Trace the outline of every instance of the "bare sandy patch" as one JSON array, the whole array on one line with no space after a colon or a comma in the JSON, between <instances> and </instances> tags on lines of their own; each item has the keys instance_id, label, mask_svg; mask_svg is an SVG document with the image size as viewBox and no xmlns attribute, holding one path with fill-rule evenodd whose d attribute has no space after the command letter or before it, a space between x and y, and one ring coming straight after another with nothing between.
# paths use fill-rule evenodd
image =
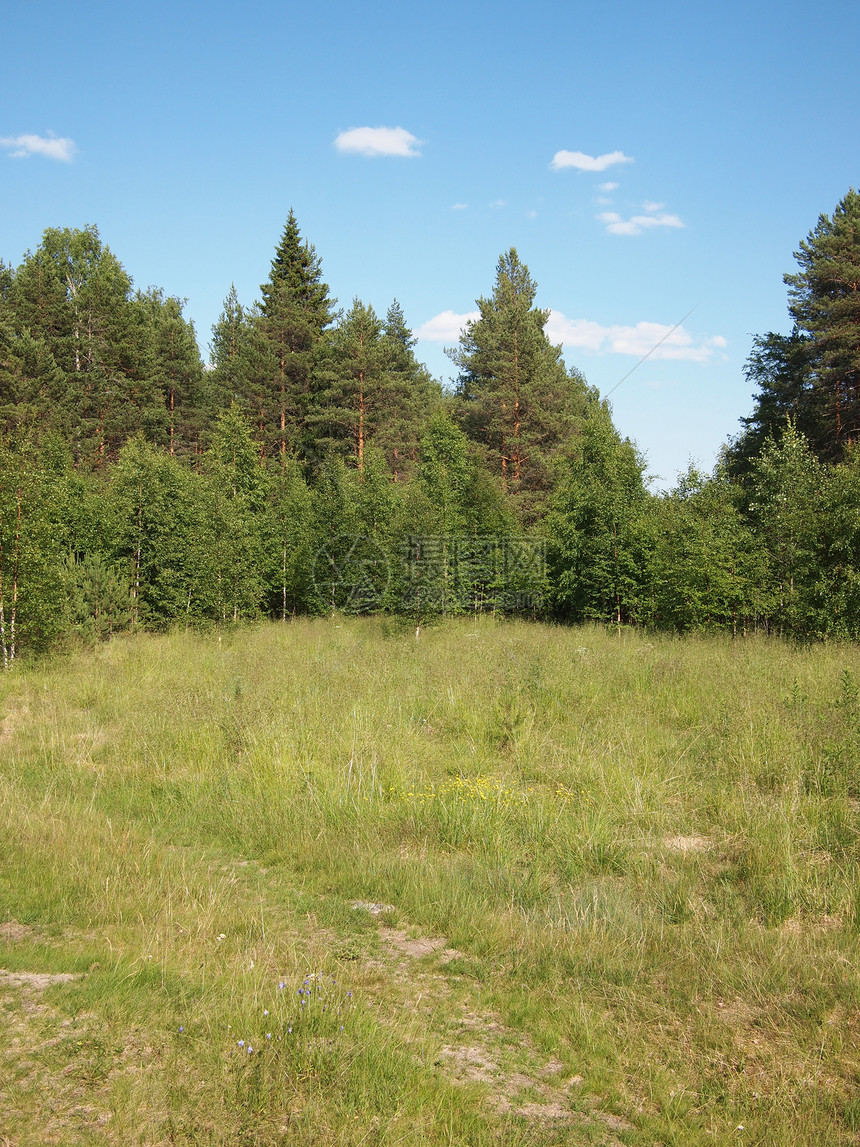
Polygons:
<instances>
[{"instance_id":1,"label":"bare sandy patch","mask_svg":"<svg viewBox=\"0 0 860 1147\"><path fill-rule=\"evenodd\" d=\"M363 900L356 900L351 902L351 907L356 910L362 910L366 911L373 916L377 916L394 911L394 905L378 902L374 902Z\"/></svg>"},{"instance_id":2,"label":"bare sandy patch","mask_svg":"<svg viewBox=\"0 0 860 1147\"><path fill-rule=\"evenodd\" d=\"M464 953L447 946L448 942L445 938L411 937L406 931L382 926L379 930L380 939L390 950L407 955L414 958L418 958L438 952L443 963L462 957Z\"/></svg>"},{"instance_id":3,"label":"bare sandy patch","mask_svg":"<svg viewBox=\"0 0 860 1147\"><path fill-rule=\"evenodd\" d=\"M679 835L662 838L664 847L683 853L698 852L707 852L713 847L713 843L705 837L694 835Z\"/></svg>"},{"instance_id":4,"label":"bare sandy patch","mask_svg":"<svg viewBox=\"0 0 860 1147\"><path fill-rule=\"evenodd\" d=\"M31 926L20 923L13 919L0 924L0 942L17 943L36 938L39 934L37 930Z\"/></svg>"},{"instance_id":5,"label":"bare sandy patch","mask_svg":"<svg viewBox=\"0 0 860 1147\"><path fill-rule=\"evenodd\" d=\"M842 922L839 916L825 914L820 916L808 917L800 917L796 916L785 920L780 927L780 931L787 935L802 936L826 933L839 928Z\"/></svg>"},{"instance_id":6,"label":"bare sandy patch","mask_svg":"<svg viewBox=\"0 0 860 1147\"><path fill-rule=\"evenodd\" d=\"M81 978L82 973L48 973L10 972L0 969L0 990L5 986L26 987L36 990L42 990L54 984L70 982Z\"/></svg>"}]
</instances>

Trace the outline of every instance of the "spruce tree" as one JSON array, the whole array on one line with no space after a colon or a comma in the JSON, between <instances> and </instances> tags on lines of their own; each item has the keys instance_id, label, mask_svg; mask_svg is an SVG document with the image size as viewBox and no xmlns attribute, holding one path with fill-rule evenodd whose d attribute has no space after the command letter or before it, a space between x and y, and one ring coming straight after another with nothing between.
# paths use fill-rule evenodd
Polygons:
<instances>
[{"instance_id":1,"label":"spruce tree","mask_svg":"<svg viewBox=\"0 0 860 1147\"><path fill-rule=\"evenodd\" d=\"M263 415L261 419L265 450L279 454L282 460L299 449L302 441L307 399L316 348L332 320L334 301L330 299L328 286L323 280L320 260L311 244L301 238L295 215L291 209L271 266L269 278L261 287L262 298L257 324L270 349L272 375L268 381L268 392L262 405Z\"/></svg>"},{"instance_id":2,"label":"spruce tree","mask_svg":"<svg viewBox=\"0 0 860 1147\"><path fill-rule=\"evenodd\" d=\"M382 325L381 350L382 365L387 377L386 413L378 428L375 440L377 447L383 451L395 482L403 481L412 473L417 460L421 435L429 417L440 408L442 397L441 385L433 380L426 367L417 360L415 353L416 340L406 322L401 304L395 299L388 309Z\"/></svg>"}]
</instances>

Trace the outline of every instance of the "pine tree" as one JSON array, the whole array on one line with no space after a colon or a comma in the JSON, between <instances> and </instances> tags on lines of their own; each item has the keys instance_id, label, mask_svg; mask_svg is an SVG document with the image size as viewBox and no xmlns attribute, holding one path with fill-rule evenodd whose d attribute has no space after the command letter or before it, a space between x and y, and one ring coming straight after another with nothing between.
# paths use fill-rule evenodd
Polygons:
<instances>
[{"instance_id":1,"label":"pine tree","mask_svg":"<svg viewBox=\"0 0 860 1147\"><path fill-rule=\"evenodd\" d=\"M47 427L51 425L64 398L66 376L59 368L44 339L32 336L28 330L17 333L11 324L0 318L0 428L4 427L8 430L29 425Z\"/></svg>"},{"instance_id":2,"label":"pine tree","mask_svg":"<svg viewBox=\"0 0 860 1147\"><path fill-rule=\"evenodd\" d=\"M756 338L745 373L759 388L752 416L742 420L746 429L729 450L729 463L737 473L748 474L751 460L763 449L768 438L779 439L789 417L821 461L839 460L860 435L860 194L852 189L837 206L832 217L823 214L795 254L800 271L784 275L794 327L789 337L771 333Z\"/></svg>"},{"instance_id":3,"label":"pine tree","mask_svg":"<svg viewBox=\"0 0 860 1147\"><path fill-rule=\"evenodd\" d=\"M566 373L559 347L551 346L543 330L550 312L534 307L536 285L513 247L498 260L493 296L476 300L481 315L468 324L452 357L460 370L458 393L462 422L469 437L485 446L492 471L500 477L505 488L515 495L525 520L534 520L552 484L551 463L560 446L578 429L590 396L579 373Z\"/></svg>"},{"instance_id":4,"label":"pine tree","mask_svg":"<svg viewBox=\"0 0 860 1147\"><path fill-rule=\"evenodd\" d=\"M165 297L161 288L151 288L146 292L137 294L137 302L145 311L152 347L151 379L162 395L166 414L166 446L171 456L200 452L201 416L202 365L193 325L182 316L184 302L174 297Z\"/></svg>"},{"instance_id":5,"label":"pine tree","mask_svg":"<svg viewBox=\"0 0 860 1147\"><path fill-rule=\"evenodd\" d=\"M114 457L126 439L144 427L156 426L162 420L160 394L151 377L153 363L151 338L143 312L131 297L131 281L118 260L101 241L95 226L82 229L46 229L40 247L18 268L8 294L18 331L29 330L32 336L41 338L66 376L66 391L53 414L53 423L62 427L75 448L76 457L101 465Z\"/></svg>"},{"instance_id":6,"label":"pine tree","mask_svg":"<svg viewBox=\"0 0 860 1147\"><path fill-rule=\"evenodd\" d=\"M350 459L361 474L363 470L366 447L375 434L386 413L391 385L384 366L381 342L382 326L373 308L356 298L351 308L328 338L326 348L308 408L308 425L314 436L317 450L337 452Z\"/></svg>"},{"instance_id":7,"label":"pine tree","mask_svg":"<svg viewBox=\"0 0 860 1147\"><path fill-rule=\"evenodd\" d=\"M276 422L272 413L272 380L278 372L275 354L260 325L260 310L257 304L245 309L239 302L233 285L217 324L213 327L212 348L213 369L208 380L208 404L214 413L225 413L235 404L256 431L259 457L264 460L273 440Z\"/></svg>"},{"instance_id":8,"label":"pine tree","mask_svg":"<svg viewBox=\"0 0 860 1147\"><path fill-rule=\"evenodd\" d=\"M809 355L814 389L821 393L828 433L823 453L838 458L846 444L854 442L860 434L860 194L852 188L837 206L832 217L822 214L816 227L794 254L800 268L798 273L784 276L789 292L789 310L798 331L809 339Z\"/></svg>"}]
</instances>

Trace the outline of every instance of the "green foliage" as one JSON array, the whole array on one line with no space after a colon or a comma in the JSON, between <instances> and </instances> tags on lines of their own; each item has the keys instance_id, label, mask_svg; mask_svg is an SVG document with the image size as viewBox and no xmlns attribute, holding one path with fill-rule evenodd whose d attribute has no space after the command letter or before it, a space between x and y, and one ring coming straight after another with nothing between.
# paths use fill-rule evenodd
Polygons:
<instances>
[{"instance_id":1,"label":"green foliage","mask_svg":"<svg viewBox=\"0 0 860 1147\"><path fill-rule=\"evenodd\" d=\"M560 616L572 621L597 620L620 625L640 620L645 543L644 517L648 498L643 481L644 463L630 440L622 440L612 424L607 405L592 405L578 438L573 443L568 457L559 465L559 479L547 520L555 608Z\"/></svg>"},{"instance_id":2,"label":"green foliage","mask_svg":"<svg viewBox=\"0 0 860 1147\"><path fill-rule=\"evenodd\" d=\"M513 495L524 521L533 522L543 505L551 483L551 460L577 431L588 404L592 399L579 372L566 373L559 348L550 344L543 330L550 313L533 306L537 287L513 247L499 258L492 297L477 299L480 316L467 324L453 358L460 371L458 389L460 418L469 437L486 448L490 470Z\"/></svg>"},{"instance_id":3,"label":"green foliage","mask_svg":"<svg viewBox=\"0 0 860 1147\"><path fill-rule=\"evenodd\" d=\"M77 560L71 557L68 563L66 583L68 593L67 606L71 626L86 639L104 640L130 627L132 616L131 587L128 577L107 563L97 552Z\"/></svg>"},{"instance_id":4,"label":"green foliage","mask_svg":"<svg viewBox=\"0 0 860 1147\"><path fill-rule=\"evenodd\" d=\"M746 375L760 387L753 416L742 420L747 428L732 450L735 467L745 473L769 436L778 437L788 416L806 437L819 460L840 461L860 433L860 215L860 194L851 188L830 217L824 213L795 254L799 270L783 277L788 288L789 312L795 326L788 337L771 333L756 338Z\"/></svg>"},{"instance_id":5,"label":"green foliage","mask_svg":"<svg viewBox=\"0 0 860 1147\"><path fill-rule=\"evenodd\" d=\"M266 452L279 454L283 460L305 446L304 423L316 352L324 332L333 319L334 300L330 300L328 286L322 279L321 263L312 245L301 239L295 215L291 210L272 264L268 281L261 286L262 302L253 322L268 351L269 375L265 380L260 402L259 436Z\"/></svg>"},{"instance_id":6,"label":"green foliage","mask_svg":"<svg viewBox=\"0 0 860 1147\"><path fill-rule=\"evenodd\" d=\"M193 326L182 315L183 302L175 297L165 297L160 288L150 288L146 293L138 293L137 302L145 310L150 328L149 334L153 356L149 375L163 397L165 408L163 418L165 427L163 443L171 456L188 453L197 454L201 453L201 434L205 432L202 421L207 412L204 397L202 364Z\"/></svg>"},{"instance_id":7,"label":"green foliage","mask_svg":"<svg viewBox=\"0 0 860 1147\"><path fill-rule=\"evenodd\" d=\"M648 519L649 551L645 618L650 624L677 629L730 629L734 635L756 625L770 610L767 556L758 538L741 512L741 492L721 470L710 479L691 465L672 492L650 502Z\"/></svg>"},{"instance_id":8,"label":"green foliage","mask_svg":"<svg viewBox=\"0 0 860 1147\"><path fill-rule=\"evenodd\" d=\"M446 396L415 357L415 339L396 299L382 319L360 299L336 317L318 257L290 212L259 301L245 308L232 287L212 336L211 369L205 371L182 302L155 287L133 293L131 279L95 229L49 229L16 269L0 263L0 418L3 504L0 508L1 637L7 663L58 642L67 630L98 638L124 628L127 579L131 628L189 627L316 612L395 613L419 622L444 615L553 611L557 619L689 630L766 631L799 639L860 637L860 480L856 450L856 247L860 196L852 191L800 246L798 275L787 276L794 332L757 338L746 372L759 388L756 410L712 477L690 469L668 495L647 493L643 461L614 428L609 409L545 337L548 312L536 307L537 286L513 247L499 258L494 285L452 356L460 371L457 394Z\"/></svg>"},{"instance_id":9,"label":"green foliage","mask_svg":"<svg viewBox=\"0 0 860 1147\"><path fill-rule=\"evenodd\" d=\"M10 669L22 650L36 652L48 648L63 628L62 535L58 527L56 493L49 474L44 469L30 439L22 434L0 437L0 657L3 669Z\"/></svg>"}]
</instances>

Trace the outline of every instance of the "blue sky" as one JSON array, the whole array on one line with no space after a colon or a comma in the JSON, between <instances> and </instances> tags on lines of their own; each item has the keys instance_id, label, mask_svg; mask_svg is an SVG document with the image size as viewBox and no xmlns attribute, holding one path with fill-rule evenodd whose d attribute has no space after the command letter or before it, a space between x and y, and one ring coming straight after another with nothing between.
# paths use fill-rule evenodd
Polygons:
<instances>
[{"instance_id":1,"label":"blue sky","mask_svg":"<svg viewBox=\"0 0 860 1147\"><path fill-rule=\"evenodd\" d=\"M246 304L256 299L290 206L322 259L325 278L343 307L357 295L383 313L395 295L420 339L419 354L438 378L455 374L442 349L456 340L457 323L492 287L497 256L514 245L538 284L538 304L553 311L547 332L604 395L683 317L683 324L611 394L615 423L638 443L662 486L693 458L707 468L752 402L742 371L753 333L788 329L783 273L793 270L796 245L860 178L860 115L852 84L860 35L860 4L833 0L825 8L791 2L655 3L448 2L427 6L333 0L321 8L266 0L244 10L223 3L33 3L6 9L2 23L4 89L0 107L0 257L16 265L46 227L94 224L140 288L155 284L184 299L204 353L231 282Z\"/></svg>"}]
</instances>

